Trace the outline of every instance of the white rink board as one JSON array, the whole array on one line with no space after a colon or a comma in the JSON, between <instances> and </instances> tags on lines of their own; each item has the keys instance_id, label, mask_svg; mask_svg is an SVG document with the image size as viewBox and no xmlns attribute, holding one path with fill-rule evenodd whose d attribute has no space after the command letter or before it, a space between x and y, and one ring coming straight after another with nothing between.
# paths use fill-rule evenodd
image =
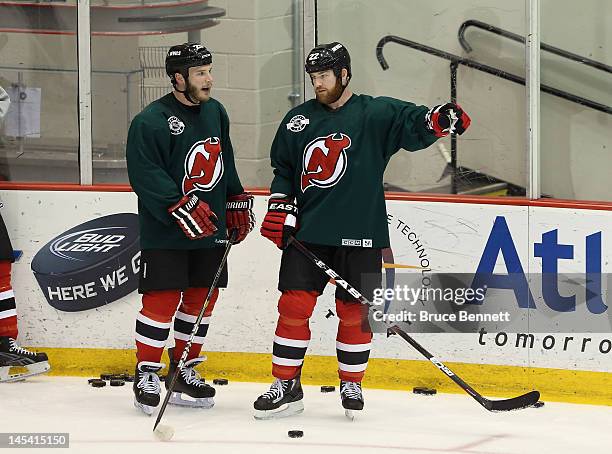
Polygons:
<instances>
[{"instance_id":1,"label":"white rink board","mask_svg":"<svg viewBox=\"0 0 612 454\"><path fill-rule=\"evenodd\" d=\"M136 198L133 193L50 191L4 191L0 195L4 206L1 211L15 249L23 250L23 256L13 267L13 282L17 303L21 342L25 345L52 347L134 348L133 334L136 314L140 307L140 297L137 292L98 308L81 312L60 312L46 302L30 267L31 259L41 247L53 238L78 224L109 214L137 212ZM458 203L387 201L394 263L416 265L420 262L413 239L417 238L434 272L474 273L496 217L503 216L510 230L518 256L526 272L538 270L541 259L534 257L534 243L541 241L541 234L558 228L559 243L574 244L574 260L559 260L559 271L584 273L584 243L586 235L602 231L603 272L610 272L612 260L612 212L588 210ZM269 353L277 317L276 306L279 293L276 289L280 253L273 244L261 237L258 232L266 207L266 197L256 197L257 228L245 242L232 250L229 263L229 288L223 291L215 310L205 349L211 351ZM601 371L612 371L612 353L602 354L596 348L599 339L612 338L609 334L588 335L595 346L583 352L559 349L543 350L537 340L534 349L519 349L494 346L492 337L485 346L479 346L477 334L418 334L419 340L440 359L465 362ZM309 354L335 356L336 317L324 318L329 308L334 308L333 288L328 286L311 319L312 338ZM423 359L402 342L385 340L378 334L373 345L372 358ZM505 273L504 262L499 255L495 273Z\"/></svg>"}]
</instances>

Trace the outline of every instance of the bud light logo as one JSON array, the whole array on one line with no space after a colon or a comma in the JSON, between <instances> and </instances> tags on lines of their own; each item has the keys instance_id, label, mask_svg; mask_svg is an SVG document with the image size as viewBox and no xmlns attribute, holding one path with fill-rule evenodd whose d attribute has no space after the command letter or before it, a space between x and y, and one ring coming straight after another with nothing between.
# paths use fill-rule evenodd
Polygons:
<instances>
[{"instance_id":1,"label":"bud light logo","mask_svg":"<svg viewBox=\"0 0 612 454\"><path fill-rule=\"evenodd\" d=\"M50 252L56 256L67 260L82 261L86 260L90 253L108 253L114 249L121 248L121 242L127 238L124 234L113 234L108 232L118 232L127 230L127 227L116 226L114 227L105 227L81 231L65 235L52 242L49 248Z\"/></svg>"}]
</instances>

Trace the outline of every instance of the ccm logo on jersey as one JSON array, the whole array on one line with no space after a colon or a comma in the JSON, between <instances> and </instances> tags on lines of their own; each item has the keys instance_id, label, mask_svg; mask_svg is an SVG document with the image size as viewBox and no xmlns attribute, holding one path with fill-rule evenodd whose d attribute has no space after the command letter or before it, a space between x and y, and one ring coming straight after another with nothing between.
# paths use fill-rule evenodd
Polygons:
<instances>
[{"instance_id":1,"label":"ccm logo on jersey","mask_svg":"<svg viewBox=\"0 0 612 454\"><path fill-rule=\"evenodd\" d=\"M342 133L333 133L325 137L320 137L314 140L307 145L304 151L303 158L303 168L301 180L301 190L303 192L310 187L315 186L323 188L328 188L333 186L341 179L345 172L347 165L347 158L346 151L351 145L351 140L349 136Z\"/></svg>"},{"instance_id":2,"label":"ccm logo on jersey","mask_svg":"<svg viewBox=\"0 0 612 454\"><path fill-rule=\"evenodd\" d=\"M370 239L342 239L342 246L366 247L372 247L372 240Z\"/></svg>"},{"instance_id":3,"label":"ccm logo on jersey","mask_svg":"<svg viewBox=\"0 0 612 454\"><path fill-rule=\"evenodd\" d=\"M194 144L188 153L185 159L185 175L183 181L183 193L187 195L195 190L210 191L214 188L221 179L224 169L220 141L218 137L212 137Z\"/></svg>"}]
</instances>

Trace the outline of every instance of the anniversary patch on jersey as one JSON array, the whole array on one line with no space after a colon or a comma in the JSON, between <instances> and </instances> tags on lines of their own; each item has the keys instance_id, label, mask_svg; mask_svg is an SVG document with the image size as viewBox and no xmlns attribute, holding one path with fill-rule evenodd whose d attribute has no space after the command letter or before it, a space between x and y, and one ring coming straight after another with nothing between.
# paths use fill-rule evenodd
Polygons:
<instances>
[{"instance_id":1,"label":"anniversary patch on jersey","mask_svg":"<svg viewBox=\"0 0 612 454\"><path fill-rule=\"evenodd\" d=\"M309 119L305 117L302 115L295 115L297 116L292 117L290 121L286 124L287 129L293 132L299 132L305 129L305 128L309 123Z\"/></svg>"},{"instance_id":2,"label":"anniversary patch on jersey","mask_svg":"<svg viewBox=\"0 0 612 454\"><path fill-rule=\"evenodd\" d=\"M310 187L315 186L323 188L328 188L337 184L344 174L347 166L347 156L346 151L351 145L351 140L348 135L341 133L333 133L324 137L319 137L308 144L304 150L303 159L303 167L301 181L301 189L303 193Z\"/></svg>"},{"instance_id":3,"label":"anniversary patch on jersey","mask_svg":"<svg viewBox=\"0 0 612 454\"><path fill-rule=\"evenodd\" d=\"M218 137L212 137L203 141L199 141L192 146L185 159L185 174L182 187L184 195L187 195L195 190L210 191L216 186L223 176L224 168L222 154L221 144Z\"/></svg>"},{"instance_id":4,"label":"anniversary patch on jersey","mask_svg":"<svg viewBox=\"0 0 612 454\"><path fill-rule=\"evenodd\" d=\"M175 135L179 135L183 132L185 128L185 124L179 118L175 116L172 116L168 118L168 123L171 134Z\"/></svg>"}]
</instances>

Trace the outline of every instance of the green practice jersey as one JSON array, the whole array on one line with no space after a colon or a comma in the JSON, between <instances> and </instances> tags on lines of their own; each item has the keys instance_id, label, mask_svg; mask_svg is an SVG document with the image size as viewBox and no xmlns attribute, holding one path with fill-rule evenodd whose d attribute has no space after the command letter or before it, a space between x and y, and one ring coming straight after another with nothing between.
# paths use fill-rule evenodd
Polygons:
<instances>
[{"instance_id":1,"label":"green practice jersey","mask_svg":"<svg viewBox=\"0 0 612 454\"><path fill-rule=\"evenodd\" d=\"M133 119L129 130L127 144L127 164L130 183L137 196L140 225L140 240L142 249L193 249L220 246L226 239L225 213L227 196L243 193L243 189L236 171L232 146L229 135L229 118L222 104L213 98L199 106L190 107L181 103L170 93L149 105ZM174 219L168 212L168 208L178 202L182 195L193 194L208 204L218 219L214 222L218 229L215 235L198 240L189 240Z\"/></svg>"},{"instance_id":2,"label":"green practice jersey","mask_svg":"<svg viewBox=\"0 0 612 454\"><path fill-rule=\"evenodd\" d=\"M380 248L390 246L383 186L383 173L392 155L402 148L411 151L425 149L438 139L425 129L425 118L428 108L392 98L353 94L343 106L335 111L330 110L315 100L308 101L290 111L280 125L271 148L271 162L275 174L270 191L296 197L299 214L297 239L316 244L338 246L355 246Z\"/></svg>"}]
</instances>

